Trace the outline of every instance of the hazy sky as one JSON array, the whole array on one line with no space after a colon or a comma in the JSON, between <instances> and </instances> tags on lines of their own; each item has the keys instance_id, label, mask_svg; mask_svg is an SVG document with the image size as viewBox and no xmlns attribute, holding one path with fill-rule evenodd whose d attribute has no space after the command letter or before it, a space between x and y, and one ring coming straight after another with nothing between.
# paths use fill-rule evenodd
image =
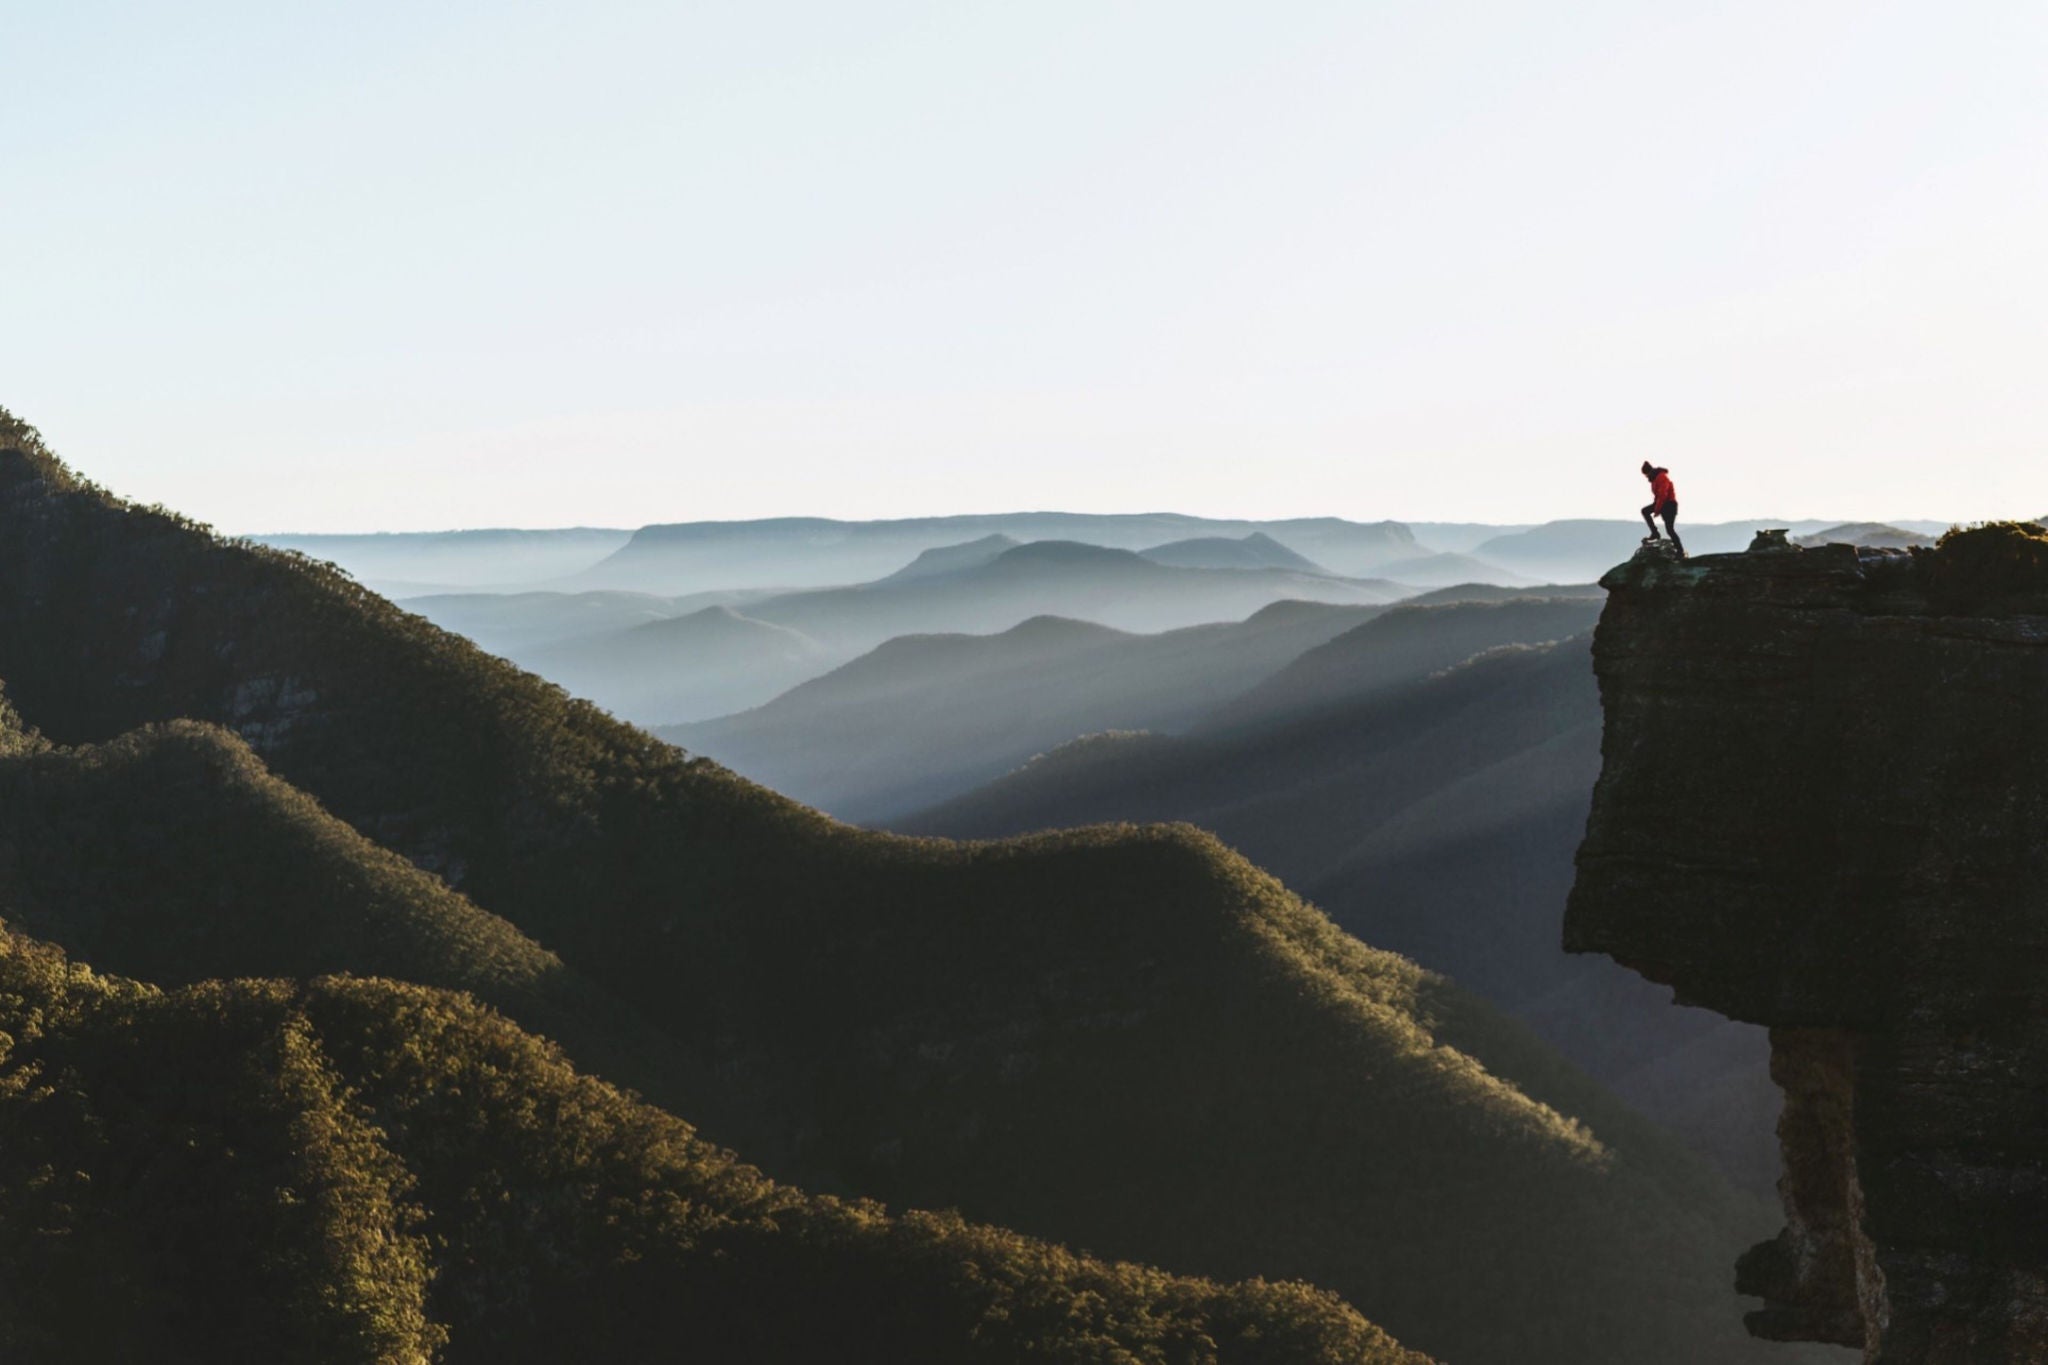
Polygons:
<instances>
[{"instance_id":1,"label":"hazy sky","mask_svg":"<svg viewBox=\"0 0 2048 1365\"><path fill-rule=\"evenodd\" d=\"M8 93L0 112L0 398L99 482L240 531L604 523L803 513L866 516L1033 507L1509 521L1634 513L1645 456L1673 466L1688 516L1982 517L2048 513L2048 4L1792 0L1708 4L1161 0L738 0L703 3L327 0L0 4Z\"/></svg>"}]
</instances>

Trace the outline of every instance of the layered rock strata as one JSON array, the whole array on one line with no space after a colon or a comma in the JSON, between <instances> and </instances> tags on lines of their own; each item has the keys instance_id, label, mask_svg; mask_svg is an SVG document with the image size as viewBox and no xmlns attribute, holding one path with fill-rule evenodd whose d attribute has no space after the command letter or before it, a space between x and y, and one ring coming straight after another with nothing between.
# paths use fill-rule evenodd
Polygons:
<instances>
[{"instance_id":1,"label":"layered rock strata","mask_svg":"<svg viewBox=\"0 0 2048 1365\"><path fill-rule=\"evenodd\" d=\"M1693 1003L1772 1029L1774 1077L1782 1089L1785 1229L1740 1262L1738 1289L1766 1301L1748 1320L1757 1336L1855 1345L1882 1364L2048 1361L2048 581L2048 539L2027 526L1956 535L1939 552L1875 553L1840 545L1801 551L1761 538L1753 553L1679 561L1648 553L1612 572L1594 652L1605 712L1604 762L1566 920L1567 948L1608 954Z\"/></svg>"}]
</instances>

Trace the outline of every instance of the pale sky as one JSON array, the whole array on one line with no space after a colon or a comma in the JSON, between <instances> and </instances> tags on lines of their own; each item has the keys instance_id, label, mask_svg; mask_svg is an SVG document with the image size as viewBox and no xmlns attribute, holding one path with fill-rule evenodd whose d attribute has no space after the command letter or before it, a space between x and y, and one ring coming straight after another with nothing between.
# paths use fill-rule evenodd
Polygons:
<instances>
[{"instance_id":1,"label":"pale sky","mask_svg":"<svg viewBox=\"0 0 2048 1365\"><path fill-rule=\"evenodd\" d=\"M2048 4L1790 0L1704 4L1313 0L717 0L707 3L255 0L1 3L0 399L97 481L241 532L605 524L796 514L862 517L1028 508L1495 521L1634 515L1644 457L1672 466L1687 516L1985 517L2048 513Z\"/></svg>"}]
</instances>

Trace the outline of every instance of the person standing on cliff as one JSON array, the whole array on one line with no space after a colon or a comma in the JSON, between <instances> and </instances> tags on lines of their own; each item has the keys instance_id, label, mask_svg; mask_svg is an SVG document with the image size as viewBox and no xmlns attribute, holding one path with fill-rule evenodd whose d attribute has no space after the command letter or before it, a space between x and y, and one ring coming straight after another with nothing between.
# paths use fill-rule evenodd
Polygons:
<instances>
[{"instance_id":1,"label":"person standing on cliff","mask_svg":"<svg viewBox=\"0 0 2048 1365\"><path fill-rule=\"evenodd\" d=\"M1684 557L1686 552L1675 528L1678 506L1674 485L1667 468L1654 466L1646 459L1640 470L1651 485L1652 502L1643 508L1641 513L1649 529L1648 540L1654 542L1661 539L1655 519L1661 515L1665 530L1680 557Z\"/></svg>"}]
</instances>

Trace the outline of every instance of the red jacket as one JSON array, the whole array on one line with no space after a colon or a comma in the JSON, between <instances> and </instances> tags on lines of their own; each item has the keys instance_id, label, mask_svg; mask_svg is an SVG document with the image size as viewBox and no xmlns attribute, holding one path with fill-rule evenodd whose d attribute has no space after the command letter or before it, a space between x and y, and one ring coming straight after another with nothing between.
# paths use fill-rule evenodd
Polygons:
<instances>
[{"instance_id":1,"label":"red jacket","mask_svg":"<svg viewBox=\"0 0 2048 1365\"><path fill-rule=\"evenodd\" d=\"M1675 487L1667 471L1662 468L1657 468L1652 471L1652 482L1653 506L1659 510L1676 502Z\"/></svg>"}]
</instances>

